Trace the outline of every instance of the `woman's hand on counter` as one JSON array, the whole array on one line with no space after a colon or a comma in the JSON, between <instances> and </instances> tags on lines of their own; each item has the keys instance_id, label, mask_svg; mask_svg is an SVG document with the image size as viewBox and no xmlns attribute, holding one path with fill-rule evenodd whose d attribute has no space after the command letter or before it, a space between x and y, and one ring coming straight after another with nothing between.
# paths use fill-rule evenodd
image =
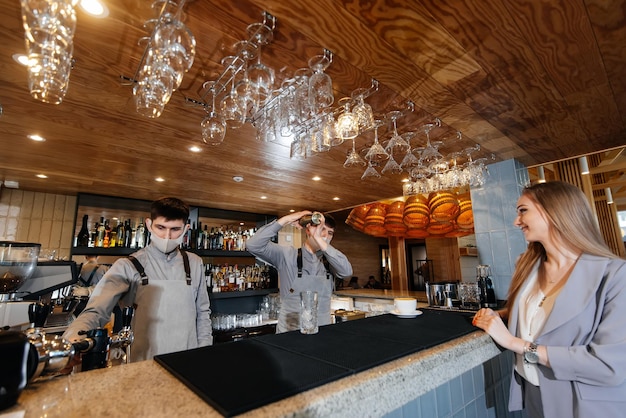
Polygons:
<instances>
[{"instance_id":1,"label":"woman's hand on counter","mask_svg":"<svg viewBox=\"0 0 626 418\"><path fill-rule=\"evenodd\" d=\"M517 338L512 335L504 323L499 313L489 308L483 308L476 313L473 319L472 324L488 333L493 338L496 343L505 348L516 352L515 345Z\"/></svg>"}]
</instances>

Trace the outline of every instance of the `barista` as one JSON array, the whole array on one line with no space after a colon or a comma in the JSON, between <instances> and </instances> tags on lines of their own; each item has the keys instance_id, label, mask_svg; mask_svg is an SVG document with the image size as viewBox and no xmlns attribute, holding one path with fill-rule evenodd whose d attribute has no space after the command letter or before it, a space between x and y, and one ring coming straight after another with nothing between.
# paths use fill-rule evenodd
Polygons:
<instances>
[{"instance_id":1,"label":"barista","mask_svg":"<svg viewBox=\"0 0 626 418\"><path fill-rule=\"evenodd\" d=\"M277 327L277 333L299 329L300 301L300 291L309 290L318 291L318 325L326 325L331 323L330 301L334 283L333 275L341 279L352 276L352 267L346 256L330 244L335 232L335 221L330 214L323 215L317 224L310 221L313 212L307 210L286 215L262 227L246 243L247 251L276 267L279 276L281 307ZM289 246L282 246L270 240L286 225L291 225L298 229L305 229L306 239L300 250ZM327 270L325 261L329 265Z\"/></svg>"}]
</instances>

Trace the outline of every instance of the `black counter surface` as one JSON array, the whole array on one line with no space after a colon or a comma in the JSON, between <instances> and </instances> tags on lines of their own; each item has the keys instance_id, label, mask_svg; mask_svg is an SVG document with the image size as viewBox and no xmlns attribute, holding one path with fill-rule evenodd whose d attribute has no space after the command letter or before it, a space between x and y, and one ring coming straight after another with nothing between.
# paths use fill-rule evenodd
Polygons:
<instances>
[{"instance_id":1,"label":"black counter surface","mask_svg":"<svg viewBox=\"0 0 626 418\"><path fill-rule=\"evenodd\" d=\"M304 335L297 331L267 336L156 356L155 360L180 380L215 409L225 416L233 416L402 357L446 342L478 330L470 324L473 314L423 309L423 314L414 318L401 318L389 314L321 327L318 334Z\"/></svg>"}]
</instances>

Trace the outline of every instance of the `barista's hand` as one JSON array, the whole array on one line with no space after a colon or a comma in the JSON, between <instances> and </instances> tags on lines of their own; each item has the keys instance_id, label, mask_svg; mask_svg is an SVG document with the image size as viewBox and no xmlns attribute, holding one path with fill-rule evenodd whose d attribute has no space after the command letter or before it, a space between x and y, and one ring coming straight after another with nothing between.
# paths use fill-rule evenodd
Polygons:
<instances>
[{"instance_id":1,"label":"barista's hand","mask_svg":"<svg viewBox=\"0 0 626 418\"><path fill-rule=\"evenodd\" d=\"M80 365L82 362L81 354L80 352L76 352L73 357L70 358L67 365L62 369L59 372L59 374L66 375L71 374L75 366Z\"/></svg>"},{"instance_id":2,"label":"barista's hand","mask_svg":"<svg viewBox=\"0 0 626 418\"><path fill-rule=\"evenodd\" d=\"M490 335L496 343L505 348L511 349L515 337L511 334L498 313L488 308L483 308L476 313L473 319L472 324L477 327L482 329Z\"/></svg>"},{"instance_id":3,"label":"barista's hand","mask_svg":"<svg viewBox=\"0 0 626 418\"><path fill-rule=\"evenodd\" d=\"M325 223L325 219L322 214L320 225L310 224L307 227L309 234L313 239L317 245L317 246L321 251L325 251L328 247L327 236L323 236L322 234L325 228L326 228Z\"/></svg>"},{"instance_id":4,"label":"barista's hand","mask_svg":"<svg viewBox=\"0 0 626 418\"><path fill-rule=\"evenodd\" d=\"M290 224L298 229L304 229L298 222L302 216L310 215L314 212L307 210L304 211L296 212L283 216L276 221L282 226Z\"/></svg>"}]
</instances>

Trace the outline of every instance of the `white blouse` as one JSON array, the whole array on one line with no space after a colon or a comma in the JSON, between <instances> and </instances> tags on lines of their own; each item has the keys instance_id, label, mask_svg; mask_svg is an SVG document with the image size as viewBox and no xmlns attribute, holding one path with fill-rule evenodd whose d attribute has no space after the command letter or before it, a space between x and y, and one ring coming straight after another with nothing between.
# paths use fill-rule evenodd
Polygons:
<instances>
[{"instance_id":1,"label":"white blouse","mask_svg":"<svg viewBox=\"0 0 626 418\"><path fill-rule=\"evenodd\" d=\"M518 321L518 337L528 341L535 341L543 328L552 310L559 291L555 292L549 296L545 296L541 290L538 281L538 270L534 269L527 284L523 290L519 299L520 303ZM523 354L516 354L516 361L515 370L526 380L535 386L539 386L539 373L537 364L533 364L525 363Z\"/></svg>"}]
</instances>

